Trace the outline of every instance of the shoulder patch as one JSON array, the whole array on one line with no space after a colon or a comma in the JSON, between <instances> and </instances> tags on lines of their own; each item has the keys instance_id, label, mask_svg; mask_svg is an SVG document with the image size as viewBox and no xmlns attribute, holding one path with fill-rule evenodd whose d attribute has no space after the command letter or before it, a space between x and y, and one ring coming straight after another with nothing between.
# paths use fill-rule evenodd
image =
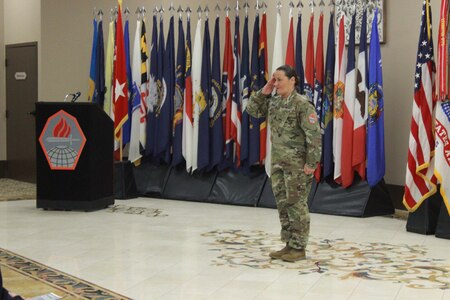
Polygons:
<instances>
[{"instance_id":1,"label":"shoulder patch","mask_svg":"<svg viewBox=\"0 0 450 300\"><path fill-rule=\"evenodd\" d=\"M311 113L308 117L309 123L311 124L315 124L317 121L317 115L315 113Z\"/></svg>"}]
</instances>

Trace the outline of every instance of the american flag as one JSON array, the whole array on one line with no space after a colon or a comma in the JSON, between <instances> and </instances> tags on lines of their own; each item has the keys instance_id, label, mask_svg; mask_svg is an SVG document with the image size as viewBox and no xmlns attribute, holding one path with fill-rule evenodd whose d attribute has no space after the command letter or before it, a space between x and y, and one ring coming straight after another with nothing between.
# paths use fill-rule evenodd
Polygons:
<instances>
[{"instance_id":1,"label":"american flag","mask_svg":"<svg viewBox=\"0 0 450 300\"><path fill-rule=\"evenodd\" d=\"M436 70L434 61L431 19L431 8L429 4L429 0L425 0L423 6L416 65L413 109L409 140L408 163L407 161L405 191L403 202L406 207L411 211L417 209L423 201L436 192L436 179L433 174L434 167L433 158L435 145L433 127L433 116L435 105L435 85L434 81Z\"/></svg>"}]
</instances>

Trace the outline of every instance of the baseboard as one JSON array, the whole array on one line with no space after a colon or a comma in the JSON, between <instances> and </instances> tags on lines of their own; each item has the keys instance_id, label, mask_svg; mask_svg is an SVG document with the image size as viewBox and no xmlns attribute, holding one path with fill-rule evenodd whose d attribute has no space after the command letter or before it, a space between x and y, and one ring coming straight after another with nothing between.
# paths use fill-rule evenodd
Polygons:
<instances>
[{"instance_id":1,"label":"baseboard","mask_svg":"<svg viewBox=\"0 0 450 300\"><path fill-rule=\"evenodd\" d=\"M399 185L387 184L386 185L387 188L393 204L394 208L400 210L406 210L406 209L403 204L404 186Z\"/></svg>"},{"instance_id":2,"label":"baseboard","mask_svg":"<svg viewBox=\"0 0 450 300\"><path fill-rule=\"evenodd\" d=\"M7 161L0 160L0 178L2 178L6 177L7 171Z\"/></svg>"}]
</instances>

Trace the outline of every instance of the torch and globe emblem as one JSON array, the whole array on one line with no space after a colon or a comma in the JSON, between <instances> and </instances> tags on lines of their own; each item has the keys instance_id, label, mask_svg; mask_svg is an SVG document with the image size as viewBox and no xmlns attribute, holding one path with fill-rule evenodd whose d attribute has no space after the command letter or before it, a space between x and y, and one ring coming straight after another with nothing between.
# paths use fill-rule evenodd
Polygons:
<instances>
[{"instance_id":1,"label":"torch and globe emblem","mask_svg":"<svg viewBox=\"0 0 450 300\"><path fill-rule=\"evenodd\" d=\"M80 127L76 118L62 110L49 117L40 136L39 141L43 151L52 170L73 170L75 169L80 156L86 142L86 139Z\"/></svg>"}]
</instances>

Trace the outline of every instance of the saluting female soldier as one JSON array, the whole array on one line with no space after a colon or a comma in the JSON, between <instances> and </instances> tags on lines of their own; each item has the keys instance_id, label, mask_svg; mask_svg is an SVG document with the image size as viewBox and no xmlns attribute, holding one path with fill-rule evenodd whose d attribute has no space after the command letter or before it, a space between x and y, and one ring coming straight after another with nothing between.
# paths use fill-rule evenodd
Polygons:
<instances>
[{"instance_id":1,"label":"saluting female soldier","mask_svg":"<svg viewBox=\"0 0 450 300\"><path fill-rule=\"evenodd\" d=\"M270 126L272 147L271 158L271 177L272 187L276 201L281 225L281 240L287 244L283 249L269 253L271 258L293 262L305 258L305 250L308 241L310 221L307 199L310 190L313 174L321 156L321 136L319 123L315 109L306 96L298 94L295 88L298 83L298 78L294 69L288 65L284 65L277 68L272 77L263 88L251 96L246 111L255 118L266 117ZM275 88L276 92L272 97L272 92Z\"/></svg>"}]
</instances>

